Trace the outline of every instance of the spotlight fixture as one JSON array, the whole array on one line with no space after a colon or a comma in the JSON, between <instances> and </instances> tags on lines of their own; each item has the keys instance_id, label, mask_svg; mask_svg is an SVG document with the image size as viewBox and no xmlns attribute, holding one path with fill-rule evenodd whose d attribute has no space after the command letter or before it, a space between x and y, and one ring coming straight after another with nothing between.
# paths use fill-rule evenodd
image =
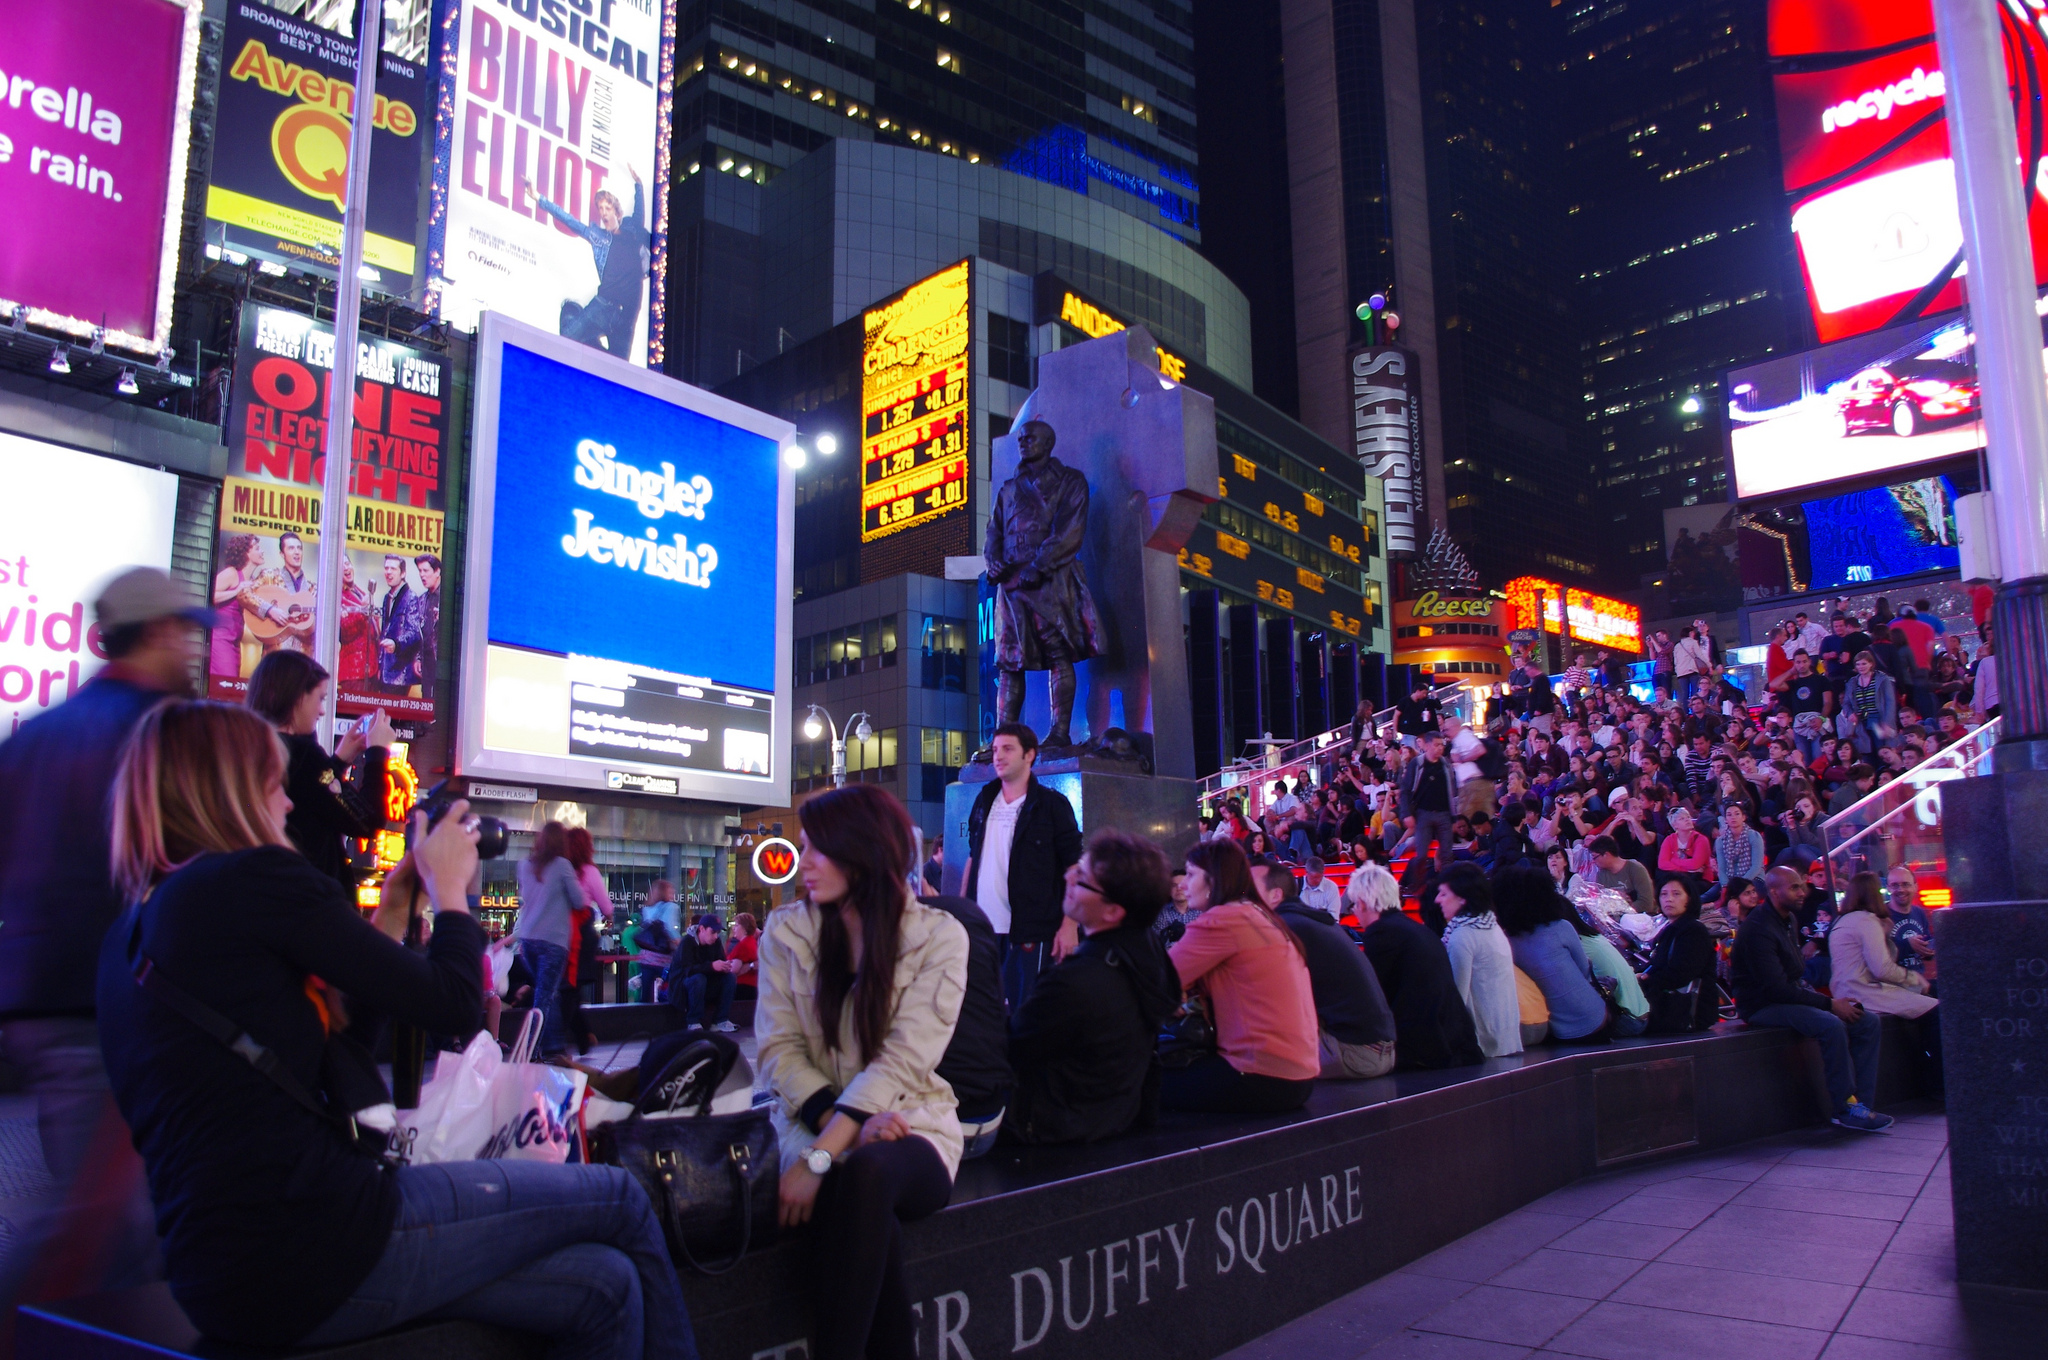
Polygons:
<instances>
[{"instance_id":1,"label":"spotlight fixture","mask_svg":"<svg viewBox=\"0 0 2048 1360\"><path fill-rule=\"evenodd\" d=\"M818 452L825 456L830 456L836 453L838 445L834 436L828 433L819 435L814 442Z\"/></svg>"},{"instance_id":2,"label":"spotlight fixture","mask_svg":"<svg viewBox=\"0 0 2048 1360\"><path fill-rule=\"evenodd\" d=\"M90 353L95 356L103 355L105 348L106 331L104 327L94 327L91 336Z\"/></svg>"},{"instance_id":3,"label":"spotlight fixture","mask_svg":"<svg viewBox=\"0 0 2048 1360\"><path fill-rule=\"evenodd\" d=\"M119 394L126 396L133 396L138 394L140 390L135 371L132 367L124 367L121 371L117 380L116 389Z\"/></svg>"},{"instance_id":4,"label":"spotlight fixture","mask_svg":"<svg viewBox=\"0 0 2048 1360\"><path fill-rule=\"evenodd\" d=\"M801 444L791 444L784 451L784 459L787 466L793 470L802 469L809 459L806 451Z\"/></svg>"},{"instance_id":5,"label":"spotlight fixture","mask_svg":"<svg viewBox=\"0 0 2048 1360\"><path fill-rule=\"evenodd\" d=\"M160 351L155 363L156 371L160 373L166 373L170 371L173 355L171 350L167 348Z\"/></svg>"},{"instance_id":6,"label":"spotlight fixture","mask_svg":"<svg viewBox=\"0 0 2048 1360\"><path fill-rule=\"evenodd\" d=\"M11 320L11 329L18 334L25 332L28 318L28 310L24 304L16 304L12 311Z\"/></svg>"},{"instance_id":7,"label":"spotlight fixture","mask_svg":"<svg viewBox=\"0 0 2048 1360\"><path fill-rule=\"evenodd\" d=\"M48 366L50 373L61 375L69 374L71 370L68 347L64 345L58 345L53 351Z\"/></svg>"}]
</instances>

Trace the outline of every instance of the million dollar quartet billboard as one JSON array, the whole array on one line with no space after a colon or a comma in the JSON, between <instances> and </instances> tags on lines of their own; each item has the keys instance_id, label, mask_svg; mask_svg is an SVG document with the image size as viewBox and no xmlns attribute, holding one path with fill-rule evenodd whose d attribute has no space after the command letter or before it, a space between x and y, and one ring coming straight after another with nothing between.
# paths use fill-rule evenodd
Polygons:
<instances>
[{"instance_id":1,"label":"million dollar quartet billboard","mask_svg":"<svg viewBox=\"0 0 2048 1360\"><path fill-rule=\"evenodd\" d=\"M1424 498L1423 450L1416 355L1398 347L1365 347L1352 352L1349 365L1354 413L1355 455L1366 473L1381 480L1384 491L1384 542L1389 558L1414 555L1422 549L1428 520Z\"/></svg>"},{"instance_id":2,"label":"million dollar quartet billboard","mask_svg":"<svg viewBox=\"0 0 2048 1360\"><path fill-rule=\"evenodd\" d=\"M358 349L352 462L342 583L337 708L355 714L382 707L393 719L425 723L436 717L449 422L449 375L446 357L365 334ZM313 650L328 400L335 346L331 324L251 302L244 307L230 423L229 474L223 487L212 597L218 616L209 649L209 694L238 702L257 663L272 650Z\"/></svg>"},{"instance_id":3,"label":"million dollar quartet billboard","mask_svg":"<svg viewBox=\"0 0 2048 1360\"><path fill-rule=\"evenodd\" d=\"M357 112L355 41L254 0L231 0L227 7L216 135L206 205L208 241L232 250L331 278L338 274L352 122ZM434 124L427 68L385 52L382 56L370 113L372 124L363 282L375 291L397 297L411 296L417 283L422 175L433 149Z\"/></svg>"},{"instance_id":4,"label":"million dollar quartet billboard","mask_svg":"<svg viewBox=\"0 0 2048 1360\"><path fill-rule=\"evenodd\" d=\"M429 242L430 288L441 319L473 332L483 311L491 310L637 364L659 363L667 208L669 108L673 92L674 0L448 0L440 14L440 114Z\"/></svg>"}]
</instances>

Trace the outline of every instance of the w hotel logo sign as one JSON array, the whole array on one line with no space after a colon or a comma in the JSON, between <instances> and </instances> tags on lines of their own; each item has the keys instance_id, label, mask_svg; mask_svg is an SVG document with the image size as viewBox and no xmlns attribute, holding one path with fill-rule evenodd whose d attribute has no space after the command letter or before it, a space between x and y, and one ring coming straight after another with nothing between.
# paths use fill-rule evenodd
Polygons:
<instances>
[{"instance_id":1,"label":"w hotel logo sign","mask_svg":"<svg viewBox=\"0 0 2048 1360\"><path fill-rule=\"evenodd\" d=\"M752 859L752 867L755 875L763 884L778 885L789 881L796 875L798 848L788 840L778 837L763 839L755 848Z\"/></svg>"}]
</instances>

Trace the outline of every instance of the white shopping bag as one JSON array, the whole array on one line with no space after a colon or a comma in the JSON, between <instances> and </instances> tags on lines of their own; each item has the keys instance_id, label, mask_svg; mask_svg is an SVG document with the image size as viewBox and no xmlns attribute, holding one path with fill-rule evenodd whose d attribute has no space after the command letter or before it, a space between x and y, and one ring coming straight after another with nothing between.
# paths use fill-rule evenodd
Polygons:
<instances>
[{"instance_id":1,"label":"white shopping bag","mask_svg":"<svg viewBox=\"0 0 2048 1360\"><path fill-rule=\"evenodd\" d=\"M479 1032L460 1055L443 1055L433 1079L423 1086L418 1108L398 1113L398 1127L392 1137L393 1159L402 1165L502 1158L564 1163L576 1136L577 1114L584 1098L586 1077L579 1071L529 1061L542 1018L530 1012L510 1058L500 1057L497 1044L487 1032Z\"/></svg>"}]
</instances>

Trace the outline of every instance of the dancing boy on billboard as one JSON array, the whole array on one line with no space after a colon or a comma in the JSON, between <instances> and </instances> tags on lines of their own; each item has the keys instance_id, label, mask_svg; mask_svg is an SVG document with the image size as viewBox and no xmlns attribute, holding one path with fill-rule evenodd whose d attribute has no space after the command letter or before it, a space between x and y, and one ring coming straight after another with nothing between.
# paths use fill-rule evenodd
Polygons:
<instances>
[{"instance_id":1,"label":"dancing boy on billboard","mask_svg":"<svg viewBox=\"0 0 2048 1360\"><path fill-rule=\"evenodd\" d=\"M558 332L563 337L628 358L638 320L642 293L651 260L651 239L644 222L644 189L636 169L626 167L634 182L631 215L622 217L618 197L607 188L592 195L596 222L584 223L544 195L534 195L538 204L560 224L589 243L600 280L596 294L585 304L567 300L561 304Z\"/></svg>"}]
</instances>

